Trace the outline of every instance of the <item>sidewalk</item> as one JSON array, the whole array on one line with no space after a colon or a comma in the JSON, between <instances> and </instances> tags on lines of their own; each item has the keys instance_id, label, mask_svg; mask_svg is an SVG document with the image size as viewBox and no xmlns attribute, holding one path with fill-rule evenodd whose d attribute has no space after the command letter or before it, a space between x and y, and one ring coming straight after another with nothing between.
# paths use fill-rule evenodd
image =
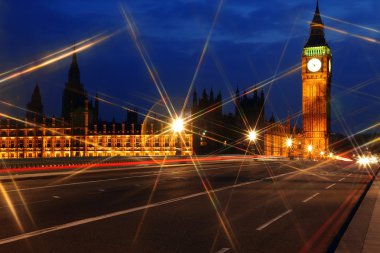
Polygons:
<instances>
[{"instance_id":1,"label":"sidewalk","mask_svg":"<svg viewBox=\"0 0 380 253\"><path fill-rule=\"evenodd\" d=\"M340 253L371 253L380 252L380 178L377 176L352 220L341 240L335 252Z\"/></svg>"}]
</instances>

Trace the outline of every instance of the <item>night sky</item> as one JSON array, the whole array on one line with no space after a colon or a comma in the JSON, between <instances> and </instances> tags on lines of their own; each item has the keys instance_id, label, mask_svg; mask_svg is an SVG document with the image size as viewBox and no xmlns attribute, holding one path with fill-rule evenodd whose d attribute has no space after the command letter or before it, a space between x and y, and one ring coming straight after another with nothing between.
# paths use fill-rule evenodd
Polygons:
<instances>
[{"instance_id":1,"label":"night sky","mask_svg":"<svg viewBox=\"0 0 380 253\"><path fill-rule=\"evenodd\" d=\"M40 58L61 48L101 32L114 30L126 26L119 4L126 6L133 17L141 38L170 96L176 101L183 101L188 89L219 3L215 0L131 0L125 1L103 0L2 0L0 6L0 71L3 72ZM309 27L315 8L315 0L224 0L223 5L195 85L199 93L205 88L222 91L223 98L230 96L229 91L234 91L237 86L242 90L300 63L302 49L308 37ZM333 130L345 133L358 131L380 121L380 33L352 25L354 24L380 30L380 0L345 1L339 0L320 0L321 14L348 22L344 23L323 17L324 25L349 32L345 34L326 30L326 37L333 54L332 106ZM114 97L113 102L125 101L140 107L148 108L159 99L159 95L128 32L124 31L104 42L80 53L78 57L83 84L90 94L97 92ZM60 116L62 95L71 59L67 58L45 68L1 84L0 99L11 102L23 107L28 102L36 81L40 86L46 115ZM268 118L272 112L280 119L301 110L301 71L273 83L266 109ZM118 108L101 104L101 119L111 120L114 115L119 120L125 119L126 112ZM1 110L23 118L24 112L1 106ZM224 107L225 112L232 111L232 105ZM371 43L362 37L378 40ZM361 39L347 34L361 35Z\"/></svg>"}]
</instances>

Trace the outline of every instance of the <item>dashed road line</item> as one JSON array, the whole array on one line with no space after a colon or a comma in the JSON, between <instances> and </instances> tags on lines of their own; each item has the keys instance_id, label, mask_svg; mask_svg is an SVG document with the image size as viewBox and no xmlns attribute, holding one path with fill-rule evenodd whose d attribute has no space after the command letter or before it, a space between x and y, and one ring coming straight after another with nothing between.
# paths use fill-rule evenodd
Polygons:
<instances>
[{"instance_id":1,"label":"dashed road line","mask_svg":"<svg viewBox=\"0 0 380 253\"><path fill-rule=\"evenodd\" d=\"M315 193L315 194L309 197L302 201L304 203L306 203L312 199L320 194L321 193Z\"/></svg>"},{"instance_id":2,"label":"dashed road line","mask_svg":"<svg viewBox=\"0 0 380 253\"><path fill-rule=\"evenodd\" d=\"M56 199L60 199L62 197L55 195L53 196L52 197Z\"/></svg>"},{"instance_id":3,"label":"dashed road line","mask_svg":"<svg viewBox=\"0 0 380 253\"><path fill-rule=\"evenodd\" d=\"M338 181L340 182L344 180L346 178L342 178Z\"/></svg>"},{"instance_id":4,"label":"dashed road line","mask_svg":"<svg viewBox=\"0 0 380 253\"><path fill-rule=\"evenodd\" d=\"M285 216L293 211L294 210L290 209L285 212L272 219L264 224L260 226L255 230L260 231L264 229L273 223Z\"/></svg>"},{"instance_id":5,"label":"dashed road line","mask_svg":"<svg viewBox=\"0 0 380 253\"><path fill-rule=\"evenodd\" d=\"M216 252L217 253L224 253L230 250L230 248L223 248L221 249Z\"/></svg>"},{"instance_id":6,"label":"dashed road line","mask_svg":"<svg viewBox=\"0 0 380 253\"><path fill-rule=\"evenodd\" d=\"M262 182L262 178L257 180L255 180L214 189L207 192L205 191L200 192L193 194L171 199L146 205L123 210L101 215L83 219L55 226L24 233L10 237L0 239L0 245L22 240L33 237L69 228L75 227L81 225L90 223L115 217L151 208L173 203L184 200L191 199L202 196L212 193L220 192L225 190L237 188L249 185L256 183ZM284 216L293 211L288 209L288 211L277 217L267 224L264 224L262 229ZM285 173L277 176L276 177L284 176L297 173L301 173L298 171L294 171L289 173Z\"/></svg>"},{"instance_id":7,"label":"dashed road line","mask_svg":"<svg viewBox=\"0 0 380 253\"><path fill-rule=\"evenodd\" d=\"M349 174L347 175L350 176L353 174L351 173Z\"/></svg>"},{"instance_id":8,"label":"dashed road line","mask_svg":"<svg viewBox=\"0 0 380 253\"><path fill-rule=\"evenodd\" d=\"M334 183L330 185L325 188L325 189L329 189L335 186L337 184Z\"/></svg>"}]
</instances>

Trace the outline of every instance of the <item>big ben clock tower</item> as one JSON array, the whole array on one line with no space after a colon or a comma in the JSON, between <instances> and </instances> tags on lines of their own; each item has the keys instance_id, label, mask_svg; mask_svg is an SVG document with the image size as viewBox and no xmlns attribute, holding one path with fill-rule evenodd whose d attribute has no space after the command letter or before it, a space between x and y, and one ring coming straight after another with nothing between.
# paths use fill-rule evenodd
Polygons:
<instances>
[{"instance_id":1,"label":"big ben clock tower","mask_svg":"<svg viewBox=\"0 0 380 253\"><path fill-rule=\"evenodd\" d=\"M302 102L304 145L304 157L318 157L323 152L328 151L329 147L330 117L330 87L332 72L332 68L331 64L332 56L330 49L324 37L324 26L320 14L318 0L315 13L310 26L310 36L303 50L302 59Z\"/></svg>"}]
</instances>

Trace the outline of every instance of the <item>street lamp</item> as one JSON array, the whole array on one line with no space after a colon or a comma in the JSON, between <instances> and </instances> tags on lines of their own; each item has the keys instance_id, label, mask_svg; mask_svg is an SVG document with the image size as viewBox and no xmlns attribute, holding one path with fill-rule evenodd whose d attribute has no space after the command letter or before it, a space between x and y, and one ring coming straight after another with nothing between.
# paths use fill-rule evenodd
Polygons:
<instances>
[{"instance_id":1,"label":"street lamp","mask_svg":"<svg viewBox=\"0 0 380 253\"><path fill-rule=\"evenodd\" d=\"M311 154L313 150L313 146L312 145L308 145L307 148L307 150L309 154L309 158L311 161Z\"/></svg>"},{"instance_id":2,"label":"street lamp","mask_svg":"<svg viewBox=\"0 0 380 253\"><path fill-rule=\"evenodd\" d=\"M184 122L182 118L175 118L177 119L173 119L172 122L171 126L172 130L174 133L178 133L178 135L174 135L175 147L175 151L176 155L180 155L181 153L180 142L181 142L179 134L184 130Z\"/></svg>"},{"instance_id":3,"label":"street lamp","mask_svg":"<svg viewBox=\"0 0 380 253\"><path fill-rule=\"evenodd\" d=\"M173 132L178 133L182 132L184 129L184 123L183 119L179 118L175 119L174 118L171 126L171 127L173 131Z\"/></svg>"},{"instance_id":4,"label":"street lamp","mask_svg":"<svg viewBox=\"0 0 380 253\"><path fill-rule=\"evenodd\" d=\"M290 150L293 144L293 140L291 138L287 138L286 142L286 146L288 151L288 156L290 160Z\"/></svg>"},{"instance_id":5,"label":"street lamp","mask_svg":"<svg viewBox=\"0 0 380 253\"><path fill-rule=\"evenodd\" d=\"M293 143L293 140L290 138L289 137L286 141L286 146L289 148L291 148Z\"/></svg>"},{"instance_id":6,"label":"street lamp","mask_svg":"<svg viewBox=\"0 0 380 253\"><path fill-rule=\"evenodd\" d=\"M257 132L253 130L251 131L249 131L248 136L249 141L254 142L257 140Z\"/></svg>"}]
</instances>

